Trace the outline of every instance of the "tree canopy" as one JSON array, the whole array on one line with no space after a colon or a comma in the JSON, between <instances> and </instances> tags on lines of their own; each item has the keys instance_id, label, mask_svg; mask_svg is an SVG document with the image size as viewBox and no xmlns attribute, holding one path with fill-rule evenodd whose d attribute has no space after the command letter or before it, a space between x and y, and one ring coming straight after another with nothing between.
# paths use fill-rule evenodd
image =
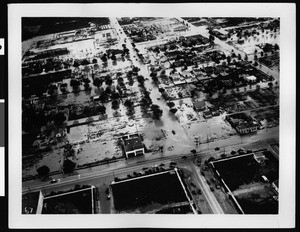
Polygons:
<instances>
[{"instance_id":1,"label":"tree canopy","mask_svg":"<svg viewBox=\"0 0 300 232\"><path fill-rule=\"evenodd\" d=\"M45 176L49 174L50 170L48 166L44 165L44 166L39 167L37 170L38 175L41 176Z\"/></svg>"}]
</instances>

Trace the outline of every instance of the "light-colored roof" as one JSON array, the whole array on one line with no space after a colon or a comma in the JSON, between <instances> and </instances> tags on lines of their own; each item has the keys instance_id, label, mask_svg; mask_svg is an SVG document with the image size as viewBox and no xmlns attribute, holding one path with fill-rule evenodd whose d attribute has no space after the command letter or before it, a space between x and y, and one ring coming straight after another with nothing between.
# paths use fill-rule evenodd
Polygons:
<instances>
[{"instance_id":1,"label":"light-colored roof","mask_svg":"<svg viewBox=\"0 0 300 232\"><path fill-rule=\"evenodd\" d=\"M256 77L252 75L252 76L245 77L249 80L253 80L254 82L257 78Z\"/></svg>"}]
</instances>

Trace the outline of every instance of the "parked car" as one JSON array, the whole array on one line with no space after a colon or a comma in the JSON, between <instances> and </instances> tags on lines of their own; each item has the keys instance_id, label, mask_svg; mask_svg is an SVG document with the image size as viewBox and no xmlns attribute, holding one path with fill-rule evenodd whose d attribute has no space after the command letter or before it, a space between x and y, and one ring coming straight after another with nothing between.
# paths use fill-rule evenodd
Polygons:
<instances>
[{"instance_id":1,"label":"parked car","mask_svg":"<svg viewBox=\"0 0 300 232\"><path fill-rule=\"evenodd\" d=\"M59 182L55 179L53 179L49 182L52 183L56 183Z\"/></svg>"}]
</instances>

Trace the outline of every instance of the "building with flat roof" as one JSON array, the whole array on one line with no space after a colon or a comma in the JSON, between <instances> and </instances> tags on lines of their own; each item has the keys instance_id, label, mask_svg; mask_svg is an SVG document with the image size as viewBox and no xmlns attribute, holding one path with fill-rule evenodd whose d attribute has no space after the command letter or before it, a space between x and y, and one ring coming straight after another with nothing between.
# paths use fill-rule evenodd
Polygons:
<instances>
[{"instance_id":1,"label":"building with flat roof","mask_svg":"<svg viewBox=\"0 0 300 232\"><path fill-rule=\"evenodd\" d=\"M30 192L23 195L22 196L22 214L40 214L42 213L44 197L41 191L37 191L39 192Z\"/></svg>"},{"instance_id":2,"label":"building with flat roof","mask_svg":"<svg viewBox=\"0 0 300 232\"><path fill-rule=\"evenodd\" d=\"M133 156L142 155L145 153L144 146L144 145L141 140L140 136L137 134L132 134L134 135L130 135L122 137L124 149L125 151L126 158Z\"/></svg>"}]
</instances>

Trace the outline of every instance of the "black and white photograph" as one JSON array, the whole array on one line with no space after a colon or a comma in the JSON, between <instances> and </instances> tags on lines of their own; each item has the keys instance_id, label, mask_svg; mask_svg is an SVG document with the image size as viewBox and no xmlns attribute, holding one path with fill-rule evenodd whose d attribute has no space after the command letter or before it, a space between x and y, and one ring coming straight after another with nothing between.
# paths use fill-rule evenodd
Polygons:
<instances>
[{"instance_id":1,"label":"black and white photograph","mask_svg":"<svg viewBox=\"0 0 300 232\"><path fill-rule=\"evenodd\" d=\"M272 217L279 217L283 199L281 187L287 191L282 171L291 167L282 163L289 157L288 150L282 152L282 147L289 138L282 127L289 129L286 113L283 117L282 108L286 109L286 102L291 103L290 99L281 100L286 94L286 85L293 77L286 74L290 69L282 64L290 63L284 54L285 42L282 37L287 37L284 19L277 8L273 11L254 13L257 7L250 7L250 15L226 10L231 7L227 4L223 13L209 13L217 4L208 7L208 11L186 10L193 8L193 4L180 12L180 5L163 15L145 7L140 10L144 6L115 4L107 9L103 6L77 7L73 12L64 14L57 4L58 13L53 13L53 6L43 15L46 3L40 12L26 10L18 19L17 35L18 47L14 53L21 59L13 63L18 75L9 81L16 83L16 108L12 108L17 137L14 143L18 152L17 156L18 194L21 198L17 213L26 218L27 214L36 215L114 215L122 216L139 215L159 217L176 215L189 218L226 215L231 217L240 216ZM122 10L130 8L134 9L129 15ZM107 12L115 6L119 10Z\"/></svg>"}]
</instances>

